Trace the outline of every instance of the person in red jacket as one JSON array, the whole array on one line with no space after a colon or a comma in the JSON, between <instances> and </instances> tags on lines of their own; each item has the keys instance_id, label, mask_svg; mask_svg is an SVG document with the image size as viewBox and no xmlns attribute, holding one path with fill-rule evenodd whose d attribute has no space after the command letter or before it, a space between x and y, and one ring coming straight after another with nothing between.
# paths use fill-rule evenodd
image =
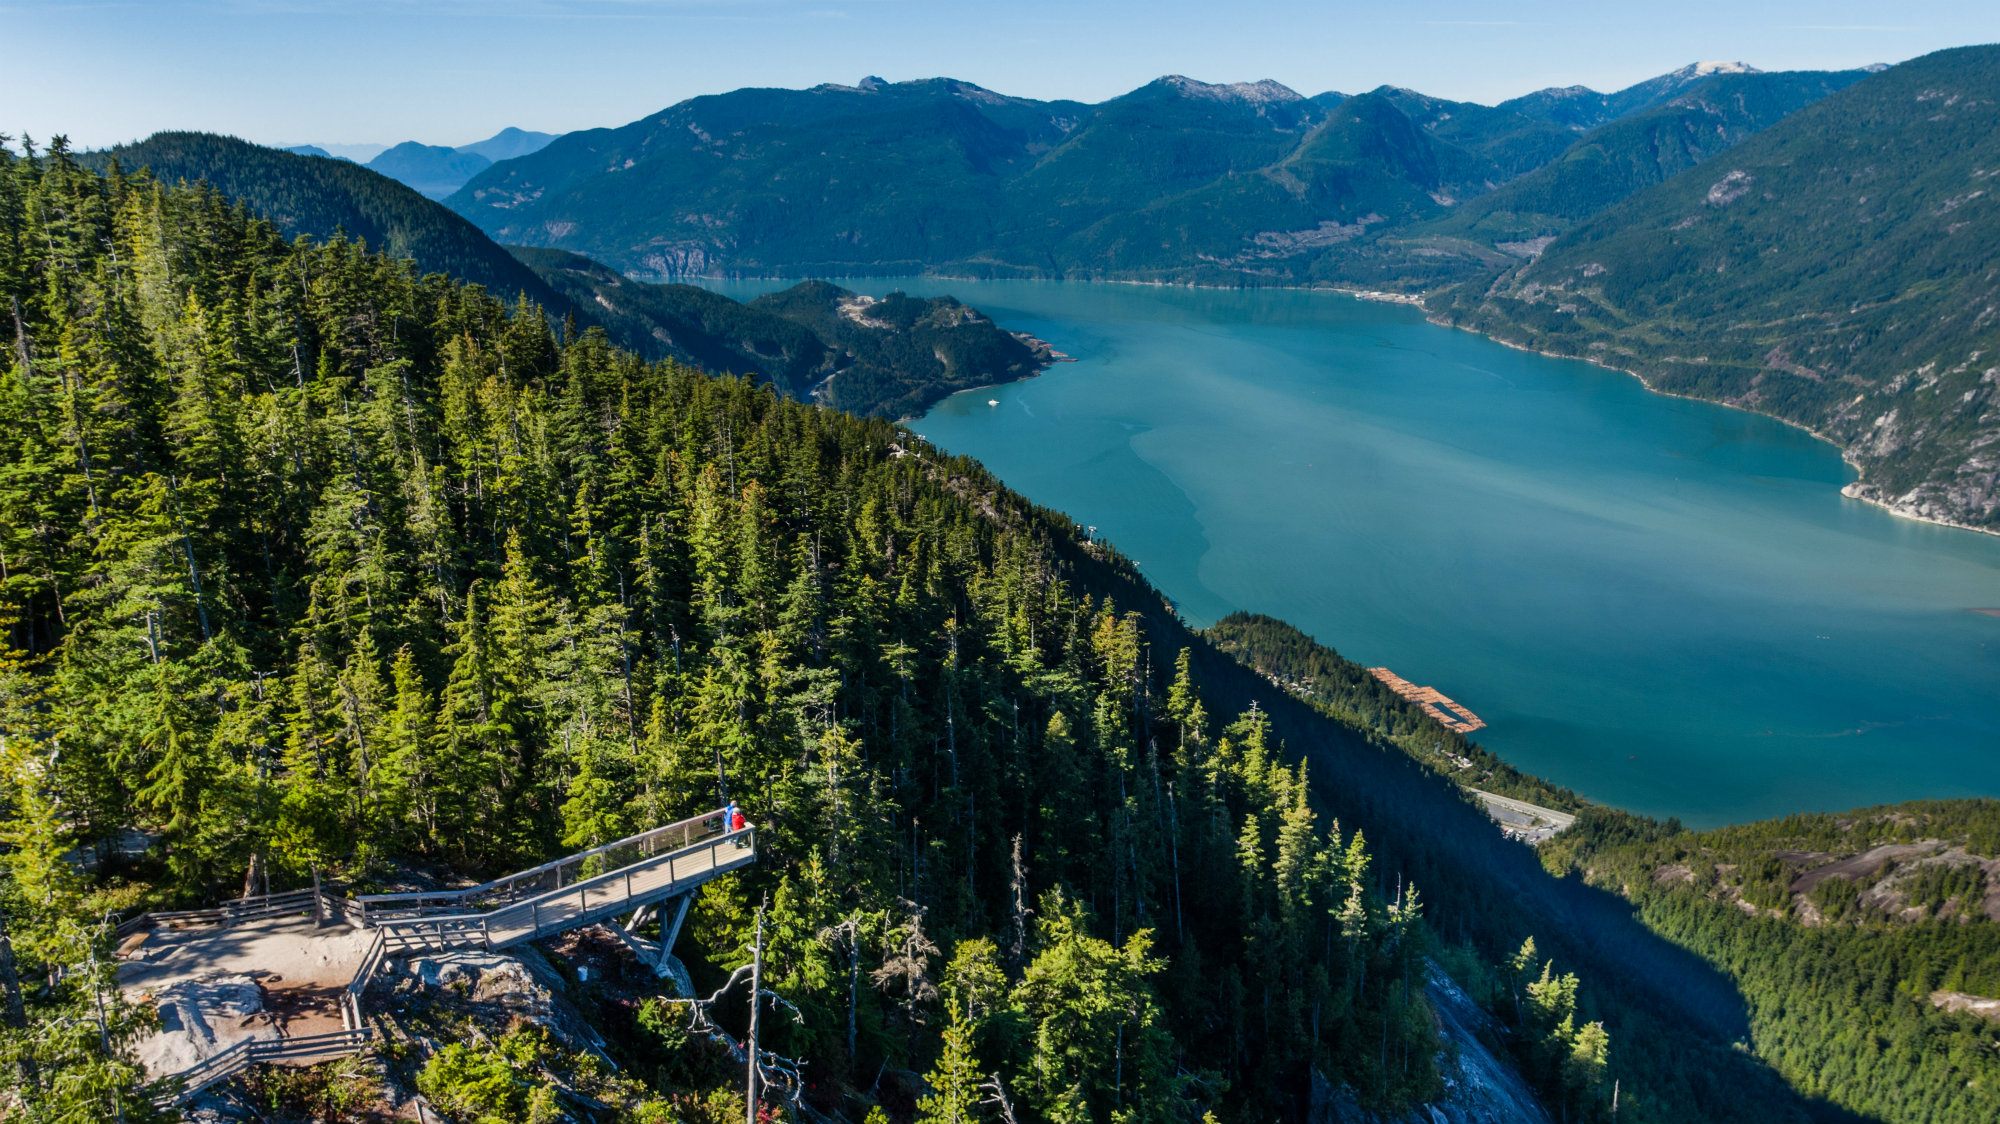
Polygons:
<instances>
[{"instance_id":1,"label":"person in red jacket","mask_svg":"<svg viewBox=\"0 0 2000 1124\"><path fill-rule=\"evenodd\" d=\"M725 811L724 822L725 830L731 833L740 832L748 826L747 818L735 802L731 801ZM747 838L738 838L737 847L748 847Z\"/></svg>"}]
</instances>

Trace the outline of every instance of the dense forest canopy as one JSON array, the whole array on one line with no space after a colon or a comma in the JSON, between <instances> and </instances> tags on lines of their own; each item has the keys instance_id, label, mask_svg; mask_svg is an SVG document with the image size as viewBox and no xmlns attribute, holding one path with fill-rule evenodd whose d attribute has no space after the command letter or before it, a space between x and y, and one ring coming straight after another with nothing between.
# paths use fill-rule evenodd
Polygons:
<instances>
[{"instance_id":1,"label":"dense forest canopy","mask_svg":"<svg viewBox=\"0 0 2000 1124\"><path fill-rule=\"evenodd\" d=\"M2000 1115L2000 1026L1967 1001L2000 993L2000 804L1988 799L1908 803L1841 814L1804 814L1696 833L1600 807L1587 809L1577 827L1544 847L1544 860L1631 900L1648 926L1731 972L1746 997L1756 1049L1803 1091L1882 1120L1983 1120Z\"/></svg>"},{"instance_id":2,"label":"dense forest canopy","mask_svg":"<svg viewBox=\"0 0 2000 1124\"><path fill-rule=\"evenodd\" d=\"M4 1038L28 1115L86 1119L135 1102L117 1042L141 1016L109 988L106 906L211 901L264 878L279 886L318 874L364 888L417 866L493 872L737 799L763 823L763 863L705 892L693 923L700 947L725 960L742 944L753 905L768 896L772 979L806 1015L777 1045L812 1060L827 1107L848 1112L879 1070L938 1070L937 1096L964 1096L970 1075L998 1072L1024 1111L1044 1120L1264 1119L1300 1113L1315 1072L1385 1106L1435 1092L1419 893L1372 864L1362 839L1321 818L1261 712L1210 716L1186 667L1151 645L1139 618L1082 586L1078 567L1122 571L969 463L943 457L904 430L783 400L768 389L618 353L596 332L561 338L541 312L337 240L289 242L212 191L80 168L59 143L35 158L0 157L0 270L11 330L0 403L0 520L5 913L24 1004ZM1555 1085L1579 1109L1600 1101L1601 1031ZM153 859L122 869L109 854L133 826L158 835ZM850 992L844 960L884 954L895 969ZM938 985L958 978L981 999L946 1008Z\"/></svg>"}]
</instances>

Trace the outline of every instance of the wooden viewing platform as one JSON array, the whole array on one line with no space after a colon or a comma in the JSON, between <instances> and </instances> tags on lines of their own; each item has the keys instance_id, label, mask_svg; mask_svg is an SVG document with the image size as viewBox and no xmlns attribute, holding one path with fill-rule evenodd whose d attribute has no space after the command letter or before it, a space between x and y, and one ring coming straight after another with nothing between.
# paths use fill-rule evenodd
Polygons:
<instances>
[{"instance_id":1,"label":"wooden viewing platform","mask_svg":"<svg viewBox=\"0 0 2000 1124\"><path fill-rule=\"evenodd\" d=\"M1372 667L1369 672L1400 696L1419 705L1424 711L1448 729L1461 734L1468 734L1486 727L1486 723L1467 708L1429 686L1422 686L1408 682L1386 667Z\"/></svg>"},{"instance_id":2,"label":"wooden viewing platform","mask_svg":"<svg viewBox=\"0 0 2000 1124\"><path fill-rule=\"evenodd\" d=\"M345 897L317 887L232 901L213 909L143 914L120 925L120 985L144 1002L164 987L213 984L218 974L259 982L234 988L281 982L271 964L306 977L282 981L314 1008L310 1025L282 1011L246 1018L212 1005L214 986L191 996L147 1042L162 1049L147 1063L155 1103L165 1110L255 1063L310 1063L361 1051L376 1037L361 1009L361 997L388 957L469 948L495 950L602 921L664 976L680 968L671 953L694 891L713 878L756 862L755 826L732 830L720 810L638 834L467 889ZM163 1037L187 1036L191 1026L205 1033L184 1045L196 1056L173 1055ZM658 922L658 940L640 936L642 925Z\"/></svg>"}]
</instances>

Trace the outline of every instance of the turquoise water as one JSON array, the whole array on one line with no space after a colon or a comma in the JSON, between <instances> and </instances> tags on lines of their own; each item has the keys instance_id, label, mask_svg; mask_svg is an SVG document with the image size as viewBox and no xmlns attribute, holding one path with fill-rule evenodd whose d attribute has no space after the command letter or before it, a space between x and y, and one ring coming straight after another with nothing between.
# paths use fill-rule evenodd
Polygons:
<instances>
[{"instance_id":1,"label":"turquoise water","mask_svg":"<svg viewBox=\"0 0 2000 1124\"><path fill-rule=\"evenodd\" d=\"M1079 359L1031 381L957 395L913 425L942 448L980 458L1012 487L1095 528L1133 559L1196 625L1240 608L1281 616L1352 658L1440 688L1491 724L1477 738L1516 765L1614 805L1703 825L1913 798L2000 794L2000 618L1971 611L2000 606L2000 539L1915 523L1838 495L1850 473L1831 447L1766 418L1652 394L1624 374L1520 352L1425 322L1415 310L1304 291L1212 291L1040 282L975 282L924 278L847 282L862 291L948 292ZM739 296L772 287L737 282Z\"/></svg>"}]
</instances>

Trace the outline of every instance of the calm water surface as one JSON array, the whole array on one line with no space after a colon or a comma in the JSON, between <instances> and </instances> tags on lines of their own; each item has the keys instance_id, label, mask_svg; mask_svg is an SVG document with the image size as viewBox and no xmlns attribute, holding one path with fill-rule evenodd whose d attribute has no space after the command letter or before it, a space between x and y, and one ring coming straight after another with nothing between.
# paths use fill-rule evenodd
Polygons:
<instances>
[{"instance_id":1,"label":"calm water surface","mask_svg":"<svg viewBox=\"0 0 2000 1124\"><path fill-rule=\"evenodd\" d=\"M1765 418L1651 394L1627 376L1507 349L1475 336L1429 325L1413 310L1320 293L1196 291L1107 285L908 279L849 281L862 292L950 293L1078 358L1032 381L958 395L913 425L942 448L980 458L1016 490L1098 528L1200 625L1240 608L1284 617L1349 657L1438 687L1488 720L1478 739L1519 766L1617 806L1707 824L1913 798L2000 794L2000 618L1972 611L2000 606L2000 539L1914 523L1838 495L1850 474L1831 447ZM744 296L776 286L735 282L724 289Z\"/></svg>"}]
</instances>

